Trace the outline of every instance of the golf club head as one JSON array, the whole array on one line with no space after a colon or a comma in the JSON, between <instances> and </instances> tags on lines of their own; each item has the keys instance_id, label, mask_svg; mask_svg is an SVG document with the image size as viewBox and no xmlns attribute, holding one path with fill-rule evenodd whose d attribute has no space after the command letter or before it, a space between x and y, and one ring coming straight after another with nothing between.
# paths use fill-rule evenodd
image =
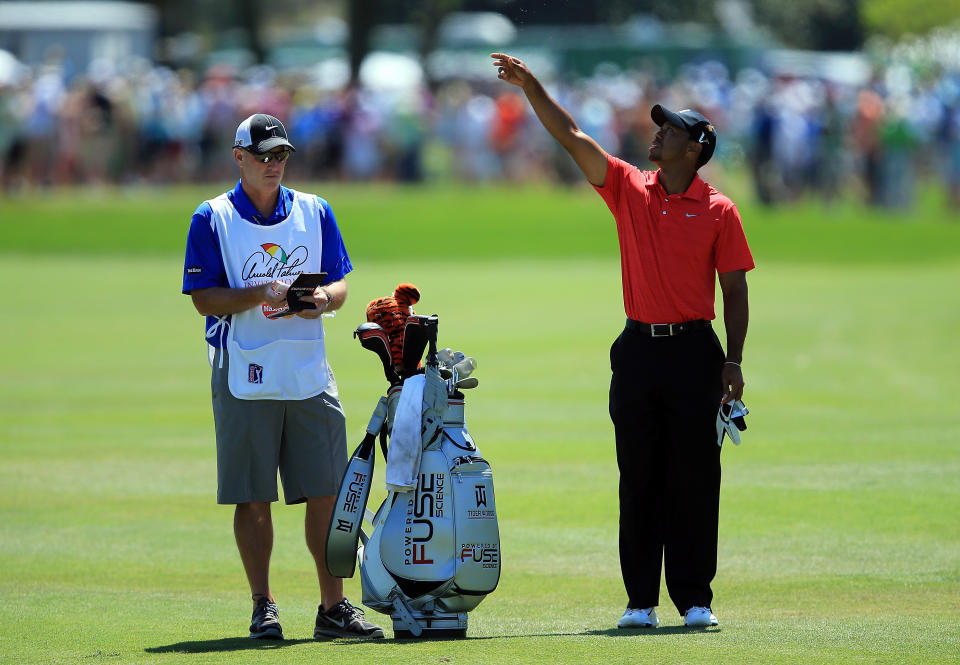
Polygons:
<instances>
[{"instance_id":1,"label":"golf club head","mask_svg":"<svg viewBox=\"0 0 960 665\"><path fill-rule=\"evenodd\" d=\"M469 377L458 380L454 385L455 389L469 389L476 388L479 384L479 380L475 377Z\"/></svg>"},{"instance_id":2,"label":"golf club head","mask_svg":"<svg viewBox=\"0 0 960 665\"><path fill-rule=\"evenodd\" d=\"M388 335L380 325L371 322L367 322L360 325L353 333L354 337L359 339L362 347L376 353L382 363L386 379L392 386L400 381L393 367L390 350L390 341Z\"/></svg>"},{"instance_id":3,"label":"golf club head","mask_svg":"<svg viewBox=\"0 0 960 665\"><path fill-rule=\"evenodd\" d=\"M452 365L456 365L465 359L465 354L460 351L454 351L451 358Z\"/></svg>"},{"instance_id":4,"label":"golf club head","mask_svg":"<svg viewBox=\"0 0 960 665\"><path fill-rule=\"evenodd\" d=\"M408 318L404 327L402 363L401 368L404 377L413 375L416 371L428 342L428 331L424 321L430 317L419 315L413 315Z\"/></svg>"},{"instance_id":5,"label":"golf club head","mask_svg":"<svg viewBox=\"0 0 960 665\"><path fill-rule=\"evenodd\" d=\"M413 305L420 301L420 291L414 284L404 282L398 285L394 291L393 295L399 307L404 308L409 315L415 315Z\"/></svg>"},{"instance_id":6,"label":"golf club head","mask_svg":"<svg viewBox=\"0 0 960 665\"><path fill-rule=\"evenodd\" d=\"M448 368L452 367L454 364L452 360L454 352L451 348L447 347L447 348L442 349L437 352L438 362L442 365Z\"/></svg>"},{"instance_id":7,"label":"golf club head","mask_svg":"<svg viewBox=\"0 0 960 665\"><path fill-rule=\"evenodd\" d=\"M437 348L436 344L438 335L438 315L434 314L424 318L424 324L427 334L428 346L426 360L427 365L433 367L438 367L439 365Z\"/></svg>"},{"instance_id":8,"label":"golf club head","mask_svg":"<svg viewBox=\"0 0 960 665\"><path fill-rule=\"evenodd\" d=\"M465 378L471 375L477 366L475 359L472 357L467 357L454 365L453 368L459 378Z\"/></svg>"}]
</instances>

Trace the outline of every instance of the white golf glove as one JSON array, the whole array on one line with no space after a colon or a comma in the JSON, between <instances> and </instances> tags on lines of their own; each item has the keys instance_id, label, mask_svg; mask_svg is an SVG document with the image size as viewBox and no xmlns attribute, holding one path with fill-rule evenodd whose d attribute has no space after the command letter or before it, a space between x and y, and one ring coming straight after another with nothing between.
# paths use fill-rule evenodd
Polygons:
<instances>
[{"instance_id":1,"label":"white golf glove","mask_svg":"<svg viewBox=\"0 0 960 665\"><path fill-rule=\"evenodd\" d=\"M744 417L750 412L742 401L738 400L730 403L722 404L719 409L716 422L717 440L717 445L722 446L723 438L726 433L735 445L740 445L741 440L739 432L747 429Z\"/></svg>"}]
</instances>

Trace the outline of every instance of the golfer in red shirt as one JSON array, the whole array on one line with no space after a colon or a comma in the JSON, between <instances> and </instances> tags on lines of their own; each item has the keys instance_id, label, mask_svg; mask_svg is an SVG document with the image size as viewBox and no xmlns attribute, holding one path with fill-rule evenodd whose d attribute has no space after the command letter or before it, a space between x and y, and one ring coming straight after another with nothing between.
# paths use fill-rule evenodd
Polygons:
<instances>
[{"instance_id":1,"label":"golfer in red shirt","mask_svg":"<svg viewBox=\"0 0 960 665\"><path fill-rule=\"evenodd\" d=\"M523 61L501 53L491 54L502 80L520 87L545 128L568 152L614 214L619 235L626 326L610 349L612 372L609 406L615 430L620 482L620 561L629 603L617 625L621 628L656 628L661 570L663 566L668 593L687 626L706 627L719 625L711 609L713 596L710 584L716 574L720 465L716 425L719 404L741 399L744 383L740 365L748 321L747 273L754 265L737 209L729 199L701 179L696 172L712 157L717 137L713 124L697 111L672 112L658 105L650 112L659 129L649 148L649 159L660 167L656 172L642 170L606 153L545 90ZM712 329L716 275L721 285L727 343L726 354Z\"/></svg>"}]
</instances>

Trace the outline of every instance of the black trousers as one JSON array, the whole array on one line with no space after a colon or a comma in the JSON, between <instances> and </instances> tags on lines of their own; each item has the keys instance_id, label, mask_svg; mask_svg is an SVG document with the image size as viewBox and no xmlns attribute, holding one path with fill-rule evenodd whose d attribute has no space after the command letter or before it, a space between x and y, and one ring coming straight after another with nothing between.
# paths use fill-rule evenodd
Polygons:
<instances>
[{"instance_id":1,"label":"black trousers","mask_svg":"<svg viewBox=\"0 0 960 665\"><path fill-rule=\"evenodd\" d=\"M615 428L617 457L620 474L620 505L619 544L622 575L631 609L658 606L662 565L669 596L681 614L692 606L711 606L713 596L710 584L716 574L718 513L721 474L720 449L716 443L716 417L722 392L721 375L724 355L720 342L710 327L671 337L648 337L626 328L610 348L612 373L609 408Z\"/></svg>"}]
</instances>

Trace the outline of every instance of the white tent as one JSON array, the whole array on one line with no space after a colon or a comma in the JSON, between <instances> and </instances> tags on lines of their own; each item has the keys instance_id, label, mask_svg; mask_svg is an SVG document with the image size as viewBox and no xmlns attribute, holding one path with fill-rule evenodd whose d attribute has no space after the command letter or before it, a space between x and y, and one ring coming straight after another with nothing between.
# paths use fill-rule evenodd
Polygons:
<instances>
[{"instance_id":1,"label":"white tent","mask_svg":"<svg viewBox=\"0 0 960 665\"><path fill-rule=\"evenodd\" d=\"M22 75L25 68L12 54L7 51L0 49L0 86L11 85L16 84Z\"/></svg>"}]
</instances>

